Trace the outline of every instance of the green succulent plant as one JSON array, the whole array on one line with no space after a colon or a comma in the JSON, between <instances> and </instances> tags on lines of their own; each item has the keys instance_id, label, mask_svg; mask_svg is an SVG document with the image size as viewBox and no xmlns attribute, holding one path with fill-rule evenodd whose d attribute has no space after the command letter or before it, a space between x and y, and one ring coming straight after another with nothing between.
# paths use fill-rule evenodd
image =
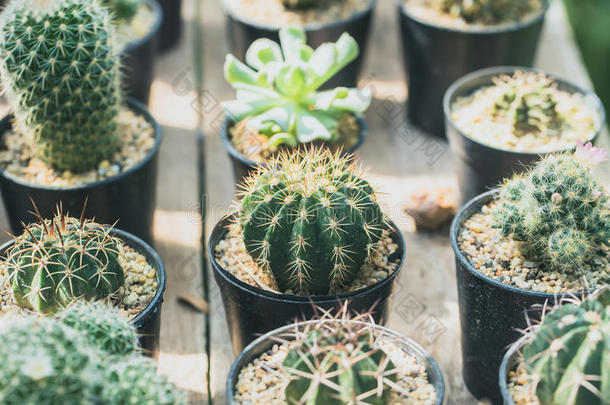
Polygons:
<instances>
[{"instance_id":1,"label":"green succulent plant","mask_svg":"<svg viewBox=\"0 0 610 405\"><path fill-rule=\"evenodd\" d=\"M541 324L536 327L527 343L522 349L524 363L530 375L534 376L536 384L536 395L542 405L604 405L610 403L610 290L606 289L579 303L570 303L559 306L544 316Z\"/></svg>"},{"instance_id":2,"label":"green succulent plant","mask_svg":"<svg viewBox=\"0 0 610 405\"><path fill-rule=\"evenodd\" d=\"M139 7L144 4L145 0L102 0L103 4L108 7L113 17L119 22L130 22L137 14Z\"/></svg>"},{"instance_id":3,"label":"green succulent plant","mask_svg":"<svg viewBox=\"0 0 610 405\"><path fill-rule=\"evenodd\" d=\"M370 104L372 98L366 92L342 87L318 92L319 88L358 56L359 48L355 40L345 32L336 43L325 43L315 50L307 46L305 32L302 28L288 27L280 29L280 45L269 39L258 39L249 48L246 55L246 65L228 54L224 69L226 79L236 91L237 99L222 104L228 117L235 122L246 120L247 127L268 137L269 145L274 148L283 144L293 146L318 140L332 142L338 139L339 120L347 114L364 112Z\"/></svg>"},{"instance_id":4,"label":"green succulent plant","mask_svg":"<svg viewBox=\"0 0 610 405\"><path fill-rule=\"evenodd\" d=\"M113 27L108 11L96 0L13 0L4 11L0 19L0 61L1 79L14 113L16 129L33 142L33 150L39 158L55 169L79 172L96 168L100 162L112 157L116 149L118 112L121 105L119 59L119 50L114 37Z\"/></svg>"},{"instance_id":5,"label":"green succulent plant","mask_svg":"<svg viewBox=\"0 0 610 405\"><path fill-rule=\"evenodd\" d=\"M295 293L322 295L348 284L356 278L363 264L380 239L382 232L386 227L385 219L376 200L375 192L350 158L342 158L339 152L334 153L322 148L308 148L303 150L283 153L268 165L259 168L244 184L239 213L246 249L262 268L272 273L282 291L290 290Z\"/></svg>"},{"instance_id":6,"label":"green succulent plant","mask_svg":"<svg viewBox=\"0 0 610 405\"><path fill-rule=\"evenodd\" d=\"M537 166L525 175L517 175L508 181L501 187L493 213L496 227L500 228L504 235L522 243L522 249L525 256L543 259L554 268L566 272L579 271L588 255L594 252L596 248L610 245L610 212L607 195L602 186L596 180L592 168L607 157L605 152L600 149L580 143L575 153L569 153L550 155L539 162Z\"/></svg>"},{"instance_id":7,"label":"green succulent plant","mask_svg":"<svg viewBox=\"0 0 610 405\"><path fill-rule=\"evenodd\" d=\"M44 314L54 313L77 300L110 299L124 283L125 275L118 259L119 253L118 240L110 235L110 229L89 220L66 217L61 211L52 220L44 220L38 215L40 222L28 225L22 235L16 238L8 253L6 261L10 281L15 301L20 306Z\"/></svg>"},{"instance_id":8,"label":"green succulent plant","mask_svg":"<svg viewBox=\"0 0 610 405\"><path fill-rule=\"evenodd\" d=\"M491 25L506 22L520 21L525 16L534 11L542 8L542 0L432 0L435 7L444 12L463 19L467 22L473 24L480 24Z\"/></svg>"}]
</instances>

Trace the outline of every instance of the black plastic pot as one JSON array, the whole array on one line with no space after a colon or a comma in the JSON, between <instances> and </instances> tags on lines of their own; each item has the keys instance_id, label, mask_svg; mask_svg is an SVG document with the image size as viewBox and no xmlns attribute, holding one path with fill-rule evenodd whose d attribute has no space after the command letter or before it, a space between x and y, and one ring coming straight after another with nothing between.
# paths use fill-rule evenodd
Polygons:
<instances>
[{"instance_id":1,"label":"black plastic pot","mask_svg":"<svg viewBox=\"0 0 610 405\"><path fill-rule=\"evenodd\" d=\"M33 184L11 175L0 169L0 189L13 233L21 233L22 228L21 223L29 224L35 218L27 212L33 209L30 198L35 202L43 217L50 217L55 213L57 204L61 202L65 211L75 215L79 215L87 198L88 198L85 214L87 218L95 218L98 223L113 224L118 220L117 226L136 235L150 244L153 240L152 229L156 198L157 162L162 136L161 128L141 103L131 99L126 103L136 114L144 116L154 129L156 138L155 145L147 157L128 170L116 176L82 186L59 188L48 187ZM9 115L0 120L0 139L12 124L12 117Z\"/></svg>"},{"instance_id":2,"label":"black plastic pot","mask_svg":"<svg viewBox=\"0 0 610 405\"><path fill-rule=\"evenodd\" d=\"M163 21L161 27L159 43L159 49L162 51L166 51L174 47L180 40L182 33L182 27L183 25L181 16L182 0L158 0L163 12Z\"/></svg>"},{"instance_id":3,"label":"black plastic pot","mask_svg":"<svg viewBox=\"0 0 610 405\"><path fill-rule=\"evenodd\" d=\"M500 366L498 382L504 405L514 405L514 402L510 393L508 390L508 386L507 382L509 377L509 373L517 367L520 360L520 353L521 349L526 343L528 339L528 336L523 336L511 346L505 355Z\"/></svg>"},{"instance_id":4,"label":"black plastic pot","mask_svg":"<svg viewBox=\"0 0 610 405\"><path fill-rule=\"evenodd\" d=\"M347 32L355 39L360 48L360 56L321 87L327 89L340 86L349 87L355 87L360 76L366 52L372 18L377 0L371 0L369 7L365 10L357 13L346 19L325 24L313 24L305 26L307 37L307 42L311 47L316 48L324 42L336 42L343 32ZM279 42L279 27L269 27L249 20L244 16L239 16L223 1L223 6L227 17L226 26L231 53L244 62L247 49L253 41L259 38L268 38Z\"/></svg>"},{"instance_id":5,"label":"black plastic pot","mask_svg":"<svg viewBox=\"0 0 610 405\"><path fill-rule=\"evenodd\" d=\"M314 306L329 309L337 307L346 301L350 301L350 309L359 312L373 310L373 317L378 324L385 324L389 316L391 305L391 296L403 263L406 249L404 239L397 227L392 223L392 237L399 249L391 256L389 260L400 260L397 270L387 278L373 285L353 292L335 295L306 297L284 294L264 290L250 285L240 280L221 267L215 257L215 248L228 232L227 228L234 217L229 215L219 222L210 235L208 246L208 254L221 295L232 340L233 349L236 354L240 352L258 336L288 324L297 320L310 319L315 313Z\"/></svg>"},{"instance_id":6,"label":"black plastic pot","mask_svg":"<svg viewBox=\"0 0 610 405\"><path fill-rule=\"evenodd\" d=\"M410 14L404 0L396 0L401 30L405 68L408 86L408 115L412 123L429 133L440 137L444 136L443 115L442 105L444 93L455 80L470 72L487 67L511 65L532 67L547 7L541 14L529 20L509 25L462 28L445 27L421 19Z\"/></svg>"},{"instance_id":7,"label":"black plastic pot","mask_svg":"<svg viewBox=\"0 0 610 405\"><path fill-rule=\"evenodd\" d=\"M138 253L142 254L150 265L155 268L158 286L158 290L149 305L138 315L131 321L135 327L140 338L140 345L146 355L156 358L158 357L161 319L161 309L163 302L163 296L166 286L166 273L164 265L160 257L153 248L137 237L127 232L117 229L112 229L111 234L119 238L128 246ZM13 239L0 247L0 257L4 257L8 249L15 243Z\"/></svg>"},{"instance_id":8,"label":"black plastic pot","mask_svg":"<svg viewBox=\"0 0 610 405\"><path fill-rule=\"evenodd\" d=\"M272 331L258 338L250 344L241 352L232 366L227 379L226 391L227 397L227 401L229 405L236 405L234 398L235 394L234 390L241 370L255 359L259 357L264 353L272 349L273 345L277 344L276 338L284 334L294 331L295 325L289 325ZM434 387L437 394L437 400L435 405L441 405L444 403L445 391L445 386L443 377L440 369L436 362L427 351L414 341L401 335L394 331L380 326L373 326L381 335L389 339L404 351L412 355L425 366L428 378L430 382ZM326 320L322 321L312 321L302 322L296 326L303 327L309 324L320 323L326 323L331 324L339 321L333 320ZM349 323L357 325L367 325L366 323L358 321L340 321L343 323Z\"/></svg>"},{"instance_id":9,"label":"black plastic pot","mask_svg":"<svg viewBox=\"0 0 610 405\"><path fill-rule=\"evenodd\" d=\"M144 37L138 40L128 43L122 53L123 77L123 81L127 95L147 104L149 100L152 82L154 78L154 66L159 47L159 33L163 19L163 12L156 0L149 0L145 3L153 12L155 21L148 34Z\"/></svg>"},{"instance_id":10,"label":"black plastic pot","mask_svg":"<svg viewBox=\"0 0 610 405\"><path fill-rule=\"evenodd\" d=\"M542 72L538 70L519 67L494 67L473 72L456 81L446 92L443 103L447 136L452 150L456 158L455 165L462 202L466 202L478 195L499 185L503 179L531 168L544 154L537 153L519 152L489 146L471 138L457 127L451 115L451 107L456 99L469 95L482 87L492 85L494 77L504 74L512 75L517 70L523 71ZM595 142L604 127L605 119L605 110L599 98L591 91L582 89L564 80L544 73L556 81L558 89L566 92L584 94L586 99L598 113L599 119L599 127L591 141Z\"/></svg>"},{"instance_id":11,"label":"black plastic pot","mask_svg":"<svg viewBox=\"0 0 610 405\"><path fill-rule=\"evenodd\" d=\"M236 149L230 138L229 130L234 123L226 117L223 123L220 130L221 141L230 158L233 169L235 182L237 184L241 184L245 178L257 168L259 164L249 159ZM357 143L349 149L344 151L344 155L352 154L361 147L368 136L368 124L366 118L362 115L356 115L360 129L360 134Z\"/></svg>"},{"instance_id":12,"label":"black plastic pot","mask_svg":"<svg viewBox=\"0 0 610 405\"><path fill-rule=\"evenodd\" d=\"M503 357L508 347L521 336L519 329L523 330L528 327L526 315L529 311L532 318L539 319L540 313L536 314L545 302L555 303L556 295L517 288L488 277L475 269L460 250L458 244L459 234L464 223L473 215L479 212L483 206L492 201L498 191L494 190L483 194L467 203L453 220L450 236L456 260L458 299L460 312L463 367L463 376L467 387L474 396L480 399L486 398L492 400L494 404L501 404L501 397L497 382L498 371Z\"/></svg>"}]
</instances>

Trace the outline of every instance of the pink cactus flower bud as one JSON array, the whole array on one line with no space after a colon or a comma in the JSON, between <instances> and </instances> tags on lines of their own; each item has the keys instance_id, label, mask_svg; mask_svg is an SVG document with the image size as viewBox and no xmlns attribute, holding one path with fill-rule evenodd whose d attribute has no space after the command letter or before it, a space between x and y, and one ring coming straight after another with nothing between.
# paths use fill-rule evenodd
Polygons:
<instances>
[{"instance_id":1,"label":"pink cactus flower bud","mask_svg":"<svg viewBox=\"0 0 610 405\"><path fill-rule=\"evenodd\" d=\"M589 142L583 145L583 144L579 139L574 157L579 160L592 166L596 166L600 163L608 159L608 155L606 151L600 148L595 147Z\"/></svg>"},{"instance_id":2,"label":"pink cactus flower bud","mask_svg":"<svg viewBox=\"0 0 610 405\"><path fill-rule=\"evenodd\" d=\"M592 199L596 200L602 197L603 193L602 191L598 190L593 190L591 194Z\"/></svg>"},{"instance_id":3,"label":"pink cactus flower bud","mask_svg":"<svg viewBox=\"0 0 610 405\"><path fill-rule=\"evenodd\" d=\"M551 201L555 203L560 203L563 199L561 195L562 194L557 193L553 193L551 197Z\"/></svg>"}]
</instances>

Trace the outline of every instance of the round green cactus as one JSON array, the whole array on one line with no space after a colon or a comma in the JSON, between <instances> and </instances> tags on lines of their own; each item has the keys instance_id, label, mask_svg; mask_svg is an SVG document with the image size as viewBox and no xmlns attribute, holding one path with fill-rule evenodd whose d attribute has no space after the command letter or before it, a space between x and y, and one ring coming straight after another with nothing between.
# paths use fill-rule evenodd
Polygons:
<instances>
[{"instance_id":1,"label":"round green cactus","mask_svg":"<svg viewBox=\"0 0 610 405\"><path fill-rule=\"evenodd\" d=\"M119 262L118 240L110 235L110 229L91 221L69 217L59 214L51 220L40 219L40 223L28 225L22 236L15 239L15 243L8 252L7 263L8 272L15 301L19 306L45 314L54 313L79 299L108 299L124 284L125 276L124 271Z\"/></svg>"},{"instance_id":2,"label":"round green cactus","mask_svg":"<svg viewBox=\"0 0 610 405\"><path fill-rule=\"evenodd\" d=\"M544 317L540 326L534 329L533 334L523 349L524 362L529 374L533 376L536 382L536 393L541 405L604 405L610 403L610 290L607 289L586 299L580 304L572 303L561 305Z\"/></svg>"},{"instance_id":3,"label":"round green cactus","mask_svg":"<svg viewBox=\"0 0 610 405\"><path fill-rule=\"evenodd\" d=\"M78 301L59 313L58 314L58 319L65 324L82 333L88 338L91 344L108 355L119 355L121 356L131 354L139 350L139 344L136 329L126 316L122 312L116 308L99 301L94 302Z\"/></svg>"},{"instance_id":4,"label":"round green cactus","mask_svg":"<svg viewBox=\"0 0 610 405\"><path fill-rule=\"evenodd\" d=\"M58 0L38 1L33 5L31 1L15 0L4 10L0 19L0 36L1 78L14 112L16 129L35 142L34 149L39 158L56 169L78 172L96 168L99 163L112 157L116 149L118 111L121 106L119 60L119 50L113 37L113 28L109 13L95 0Z\"/></svg>"},{"instance_id":5,"label":"round green cactus","mask_svg":"<svg viewBox=\"0 0 610 405\"><path fill-rule=\"evenodd\" d=\"M522 243L522 249L526 256L547 261L553 268L568 272L578 271L589 254L593 253L597 247L610 244L610 213L608 209L608 198L603 188L595 179L592 168L606 157L603 151L588 144L584 146L580 143L576 152L548 156L526 175L518 175L508 181L502 186L493 211L496 226L501 229L504 235Z\"/></svg>"},{"instance_id":6,"label":"round green cactus","mask_svg":"<svg viewBox=\"0 0 610 405\"><path fill-rule=\"evenodd\" d=\"M383 230L386 226L384 217L376 200L375 192L350 159L324 149L310 149L289 154L282 154L268 166L261 167L245 182L239 217L243 232L246 249L261 267L272 272L281 290L322 295L348 284L355 279L366 258L380 239Z\"/></svg>"},{"instance_id":7,"label":"round green cactus","mask_svg":"<svg viewBox=\"0 0 610 405\"><path fill-rule=\"evenodd\" d=\"M282 3L286 8L291 9L299 9L315 7L320 6L320 5L325 3L327 1L323 0L282 0Z\"/></svg>"},{"instance_id":8,"label":"round green cactus","mask_svg":"<svg viewBox=\"0 0 610 405\"><path fill-rule=\"evenodd\" d=\"M87 398L92 398L96 392L92 382L99 380L96 351L92 350L82 335L59 322L46 318L25 317L20 319L0 320L0 333L2 340L0 347L0 356L2 363L0 370L0 403L7 405L35 404L40 405L80 405L87 402Z\"/></svg>"},{"instance_id":9,"label":"round green cactus","mask_svg":"<svg viewBox=\"0 0 610 405\"><path fill-rule=\"evenodd\" d=\"M103 4L110 8L111 15L119 22L130 22L137 14L140 6L144 4L144 0L102 0Z\"/></svg>"}]
</instances>

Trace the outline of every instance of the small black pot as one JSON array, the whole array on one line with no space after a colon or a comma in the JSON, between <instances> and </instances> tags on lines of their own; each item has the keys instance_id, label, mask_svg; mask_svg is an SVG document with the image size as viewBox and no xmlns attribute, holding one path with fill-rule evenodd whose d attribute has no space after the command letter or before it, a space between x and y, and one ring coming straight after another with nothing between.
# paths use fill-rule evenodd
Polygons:
<instances>
[{"instance_id":1,"label":"small black pot","mask_svg":"<svg viewBox=\"0 0 610 405\"><path fill-rule=\"evenodd\" d=\"M136 235L149 243L153 241L152 228L156 197L156 187L158 154L162 138L161 128L141 103L131 99L126 103L134 112L145 117L154 128L156 140L154 148L147 157L128 170L113 177L82 186L55 188L31 184L0 169L0 189L13 233L18 234L23 230L21 223L29 224L35 218L27 212L32 209L30 198L34 201L43 217L50 217L55 213L57 204L61 202L65 211L75 215L79 215L87 198L88 198L85 214L87 218L95 218L98 223L113 224L118 220L118 226L127 231ZM12 125L12 117L9 115L0 120L0 138Z\"/></svg>"},{"instance_id":2,"label":"small black pot","mask_svg":"<svg viewBox=\"0 0 610 405\"><path fill-rule=\"evenodd\" d=\"M166 286L166 273L164 265L160 257L154 249L139 238L127 232L117 229L112 229L111 234L122 240L125 244L144 256L149 264L155 269L158 286L158 290L149 305L139 314L132 321L140 338L140 345L146 355L154 358L158 358L161 317L161 309L163 301L163 296ZM14 239L0 246L0 257L4 257L7 250L14 244Z\"/></svg>"},{"instance_id":3,"label":"small black pot","mask_svg":"<svg viewBox=\"0 0 610 405\"><path fill-rule=\"evenodd\" d=\"M295 325L288 325L272 331L258 338L243 350L232 365L227 381L226 390L228 405L236 405L234 398L235 394L234 389L237 383L240 371L254 360L272 348L277 342L274 338L279 337L284 334L294 331ZM430 382L434 387L437 394L437 400L435 405L441 405L444 403L445 391L445 386L443 377L440 369L436 362L427 351L414 341L401 335L394 331L380 326L374 326L375 330L381 331L381 335L390 339L406 352L412 355L425 366L428 378ZM326 323L330 324L339 322L335 320L314 321L302 322L295 326L303 327L308 324L321 323ZM359 325L366 325L366 323L358 321L339 321L345 323L349 323Z\"/></svg>"},{"instance_id":4,"label":"small black pot","mask_svg":"<svg viewBox=\"0 0 610 405\"><path fill-rule=\"evenodd\" d=\"M345 301L349 301L351 310L359 312L373 310L373 317L376 323L384 325L388 318L391 306L391 296L404 260L406 247L404 239L397 227L392 223L392 238L398 246L398 250L391 256L389 260L400 260L397 270L387 278L371 286L345 294L309 297L283 294L264 290L245 283L221 267L215 257L215 248L228 232L227 228L235 216L228 216L219 222L211 233L208 245L208 254L221 295L232 340L233 349L236 354L240 352L258 336L288 324L297 319L308 319L315 315L315 306L327 309L338 307Z\"/></svg>"},{"instance_id":5,"label":"small black pot","mask_svg":"<svg viewBox=\"0 0 610 405\"><path fill-rule=\"evenodd\" d=\"M498 381L504 405L514 405L514 402L508 388L507 382L509 377L509 373L517 367L520 360L520 353L521 349L526 343L528 339L528 336L522 336L519 340L512 345L505 355L502 361L499 372L499 377Z\"/></svg>"},{"instance_id":6,"label":"small black pot","mask_svg":"<svg viewBox=\"0 0 610 405\"><path fill-rule=\"evenodd\" d=\"M476 270L460 250L458 244L459 234L464 223L484 206L493 200L498 191L494 190L480 195L466 204L453 220L450 236L456 260L458 299L460 312L463 367L463 376L467 387L474 396L480 399L486 398L492 400L494 404L501 404L501 397L497 382L497 375L503 357L508 347L520 337L520 331L528 327L526 314L530 311L533 318L538 320L540 314L535 313L547 301L553 303L557 297L552 294L530 291L514 287L493 279Z\"/></svg>"},{"instance_id":7,"label":"small black pot","mask_svg":"<svg viewBox=\"0 0 610 405\"><path fill-rule=\"evenodd\" d=\"M133 42L128 43L122 53L123 77L123 81L127 95L147 104L149 100L152 82L154 78L154 63L158 53L159 43L159 33L163 19L163 12L156 0L149 0L145 3L153 12L155 21L148 34L144 37Z\"/></svg>"},{"instance_id":8,"label":"small black pot","mask_svg":"<svg viewBox=\"0 0 610 405\"><path fill-rule=\"evenodd\" d=\"M408 115L413 123L430 134L442 137L444 133L442 104L444 93L454 81L466 74L485 67L511 65L524 66L532 66L536 52L548 4L543 12L530 20L509 25L484 27L462 28L445 27L418 18L410 14L403 0L396 0L401 30L406 75L409 90L408 101Z\"/></svg>"},{"instance_id":9,"label":"small black pot","mask_svg":"<svg viewBox=\"0 0 610 405\"><path fill-rule=\"evenodd\" d=\"M163 20L160 33L159 46L160 51L166 51L174 47L179 41L181 37L183 24L181 14L182 0L158 0L163 12Z\"/></svg>"},{"instance_id":10,"label":"small black pot","mask_svg":"<svg viewBox=\"0 0 610 405\"><path fill-rule=\"evenodd\" d=\"M493 78L503 74L512 75L516 70L543 73L539 70L519 67L494 67L473 72L456 81L446 92L443 103L447 136L452 150L456 157L455 162L460 192L463 203L486 191L499 185L504 178L510 178L513 174L520 173L530 168L540 160L541 156L548 154L518 152L489 146L471 138L457 127L451 115L451 107L456 99L469 95L482 87L493 85ZM564 80L545 73L545 75L552 78L558 84L558 89L566 92L584 94L586 100L591 103L597 111L599 118L599 127L591 141L595 142L599 137L605 122L605 110L599 98L591 91L582 89ZM554 152L565 152L561 150Z\"/></svg>"},{"instance_id":11,"label":"small black pot","mask_svg":"<svg viewBox=\"0 0 610 405\"><path fill-rule=\"evenodd\" d=\"M346 19L325 24L313 24L305 26L308 44L315 49L322 44L328 42L334 42L345 32L349 33L359 45L360 53L357 58L322 86L323 90L340 86L349 87L356 87L362 68L366 52L372 18L377 0L371 0L368 8L361 12L357 13ZM226 27L231 53L244 62L247 49L254 40L261 38L269 38L279 43L279 27L268 27L249 20L245 17L237 15L223 0L223 5L227 18Z\"/></svg>"},{"instance_id":12,"label":"small black pot","mask_svg":"<svg viewBox=\"0 0 610 405\"><path fill-rule=\"evenodd\" d=\"M259 164L249 159L236 149L231 141L229 131L234 122L227 118L225 118L220 130L221 141L230 158L234 173L235 184L241 184L259 165ZM359 139L355 145L342 153L345 155L350 155L360 148L368 136L368 124L366 118L362 115L356 115L360 129Z\"/></svg>"}]
</instances>

